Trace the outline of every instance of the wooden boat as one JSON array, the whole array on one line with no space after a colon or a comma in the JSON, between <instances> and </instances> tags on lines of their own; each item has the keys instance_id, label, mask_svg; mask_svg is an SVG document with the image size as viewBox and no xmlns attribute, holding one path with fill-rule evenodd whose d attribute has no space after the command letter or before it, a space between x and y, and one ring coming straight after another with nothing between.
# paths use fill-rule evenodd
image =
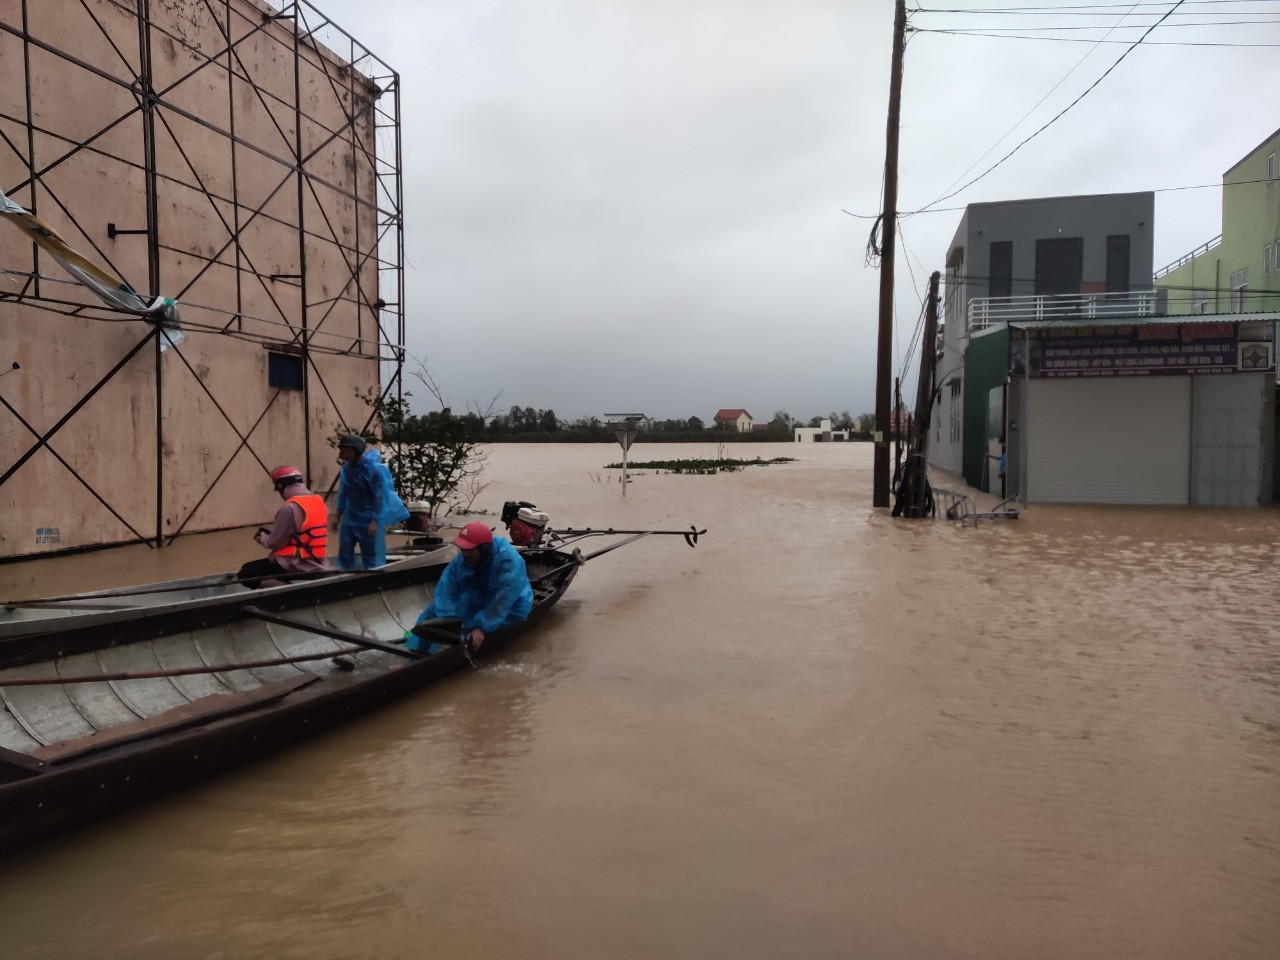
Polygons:
<instances>
[{"instance_id":1,"label":"wooden boat","mask_svg":"<svg viewBox=\"0 0 1280 960\"><path fill-rule=\"evenodd\" d=\"M61 621L59 629L40 628L4 638L0 648L0 853L267 753L334 726L466 666L472 653L448 633L437 653L416 654L397 642L426 606L448 558L436 552L364 574L293 584L276 590L229 594L141 606L122 616L119 610L86 611ZM531 625L560 599L585 559L579 551L547 548L525 551L526 564L536 592ZM520 630L494 633L476 655L490 656Z\"/></svg>"},{"instance_id":2,"label":"wooden boat","mask_svg":"<svg viewBox=\"0 0 1280 960\"><path fill-rule=\"evenodd\" d=\"M39 633L64 631L74 617L95 616L99 625L110 622L134 619L143 608L189 606L211 600L235 597L264 599L321 582L333 582L336 578L367 576L363 571L348 573L336 571L302 576L287 584L255 591L244 586L233 572L60 596L5 601L0 606L0 649L11 639L23 639ZM432 552L446 558L452 555L450 546L427 550L407 551L412 561ZM393 563L411 562L397 558Z\"/></svg>"}]
</instances>

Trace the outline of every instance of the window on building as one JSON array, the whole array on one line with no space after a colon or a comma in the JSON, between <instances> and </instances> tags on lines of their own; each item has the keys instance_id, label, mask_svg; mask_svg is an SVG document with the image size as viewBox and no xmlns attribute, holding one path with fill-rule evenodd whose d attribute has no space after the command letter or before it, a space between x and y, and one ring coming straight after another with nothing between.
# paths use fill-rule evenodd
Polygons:
<instances>
[{"instance_id":1,"label":"window on building","mask_svg":"<svg viewBox=\"0 0 1280 960\"><path fill-rule=\"evenodd\" d=\"M1054 237L1036 240L1035 277L1035 291L1036 296L1075 295L1080 293L1083 274L1083 237Z\"/></svg>"},{"instance_id":2,"label":"window on building","mask_svg":"<svg viewBox=\"0 0 1280 960\"><path fill-rule=\"evenodd\" d=\"M268 374L269 386L281 389L301 390L303 386L303 362L300 356L272 352L268 354Z\"/></svg>"},{"instance_id":3,"label":"window on building","mask_svg":"<svg viewBox=\"0 0 1280 960\"><path fill-rule=\"evenodd\" d=\"M1244 312L1247 299L1248 273L1247 268L1232 275L1230 283L1230 311L1234 313Z\"/></svg>"},{"instance_id":4,"label":"window on building","mask_svg":"<svg viewBox=\"0 0 1280 960\"><path fill-rule=\"evenodd\" d=\"M1128 292L1130 288L1129 278L1130 270L1130 235L1112 235L1107 237L1106 256L1106 292Z\"/></svg>"},{"instance_id":5,"label":"window on building","mask_svg":"<svg viewBox=\"0 0 1280 960\"><path fill-rule=\"evenodd\" d=\"M1191 313L1197 315L1201 315L1206 314L1209 300L1209 294L1207 290L1199 289L1193 291L1192 300Z\"/></svg>"},{"instance_id":6,"label":"window on building","mask_svg":"<svg viewBox=\"0 0 1280 960\"><path fill-rule=\"evenodd\" d=\"M1267 157L1267 172L1266 179L1269 181L1277 178L1278 174L1276 160L1276 154L1273 153Z\"/></svg>"},{"instance_id":7,"label":"window on building","mask_svg":"<svg viewBox=\"0 0 1280 960\"><path fill-rule=\"evenodd\" d=\"M1012 261L1013 243L1009 241L996 241L990 243L989 280L989 297L1012 297Z\"/></svg>"},{"instance_id":8,"label":"window on building","mask_svg":"<svg viewBox=\"0 0 1280 960\"><path fill-rule=\"evenodd\" d=\"M1264 246L1263 259L1263 276L1266 277L1270 275L1272 271L1272 246L1268 244Z\"/></svg>"}]
</instances>

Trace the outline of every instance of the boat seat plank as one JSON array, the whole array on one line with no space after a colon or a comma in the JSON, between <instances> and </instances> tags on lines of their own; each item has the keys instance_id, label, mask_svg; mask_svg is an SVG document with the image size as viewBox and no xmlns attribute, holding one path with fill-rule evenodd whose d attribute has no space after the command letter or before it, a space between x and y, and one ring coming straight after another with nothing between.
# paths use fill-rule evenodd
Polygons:
<instances>
[{"instance_id":1,"label":"boat seat plank","mask_svg":"<svg viewBox=\"0 0 1280 960\"><path fill-rule=\"evenodd\" d=\"M168 678L151 678L147 679L109 681L111 686L126 705L140 717L152 717L191 701ZM151 639L112 647L99 648L96 652L102 671L106 673L122 673L156 671L162 669Z\"/></svg>"},{"instance_id":2,"label":"boat seat plank","mask_svg":"<svg viewBox=\"0 0 1280 960\"><path fill-rule=\"evenodd\" d=\"M44 771L44 764L24 754L0 747L0 785L27 779L37 776Z\"/></svg>"},{"instance_id":3,"label":"boat seat plank","mask_svg":"<svg viewBox=\"0 0 1280 960\"><path fill-rule=\"evenodd\" d=\"M313 675L300 675L260 686L254 690L212 695L143 720L121 726L105 732L43 746L30 753L33 758L55 764L107 748L157 736L270 704L317 680Z\"/></svg>"},{"instance_id":4,"label":"boat seat plank","mask_svg":"<svg viewBox=\"0 0 1280 960\"><path fill-rule=\"evenodd\" d=\"M23 754L27 754L41 745L16 719L3 704L0 704L0 747Z\"/></svg>"},{"instance_id":5,"label":"boat seat plank","mask_svg":"<svg viewBox=\"0 0 1280 960\"><path fill-rule=\"evenodd\" d=\"M175 634L154 646L156 656L163 669L180 669L195 668L208 665L201 657L193 633ZM187 698L193 701L208 696L230 692L232 688L220 680L216 674L206 673L173 677L172 682Z\"/></svg>"},{"instance_id":6,"label":"boat seat plank","mask_svg":"<svg viewBox=\"0 0 1280 960\"><path fill-rule=\"evenodd\" d=\"M140 715L129 707L110 684L104 681L99 683L85 683L69 684L64 687L71 701L90 724L98 731L138 720ZM103 673L96 652L90 651L61 658L54 664L57 676L89 676Z\"/></svg>"},{"instance_id":7,"label":"boat seat plank","mask_svg":"<svg viewBox=\"0 0 1280 960\"><path fill-rule=\"evenodd\" d=\"M4 678L49 677L49 663L37 663L7 668L0 672L0 695L6 707L23 729L42 745L89 735L95 732L93 726L82 716L69 697L66 688L61 685L18 687L3 687Z\"/></svg>"}]
</instances>

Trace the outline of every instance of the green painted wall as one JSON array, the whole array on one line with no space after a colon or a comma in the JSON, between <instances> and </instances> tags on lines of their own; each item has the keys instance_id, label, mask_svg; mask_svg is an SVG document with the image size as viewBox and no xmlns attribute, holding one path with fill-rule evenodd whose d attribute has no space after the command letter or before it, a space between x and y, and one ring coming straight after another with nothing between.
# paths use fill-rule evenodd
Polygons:
<instances>
[{"instance_id":1,"label":"green painted wall","mask_svg":"<svg viewBox=\"0 0 1280 960\"><path fill-rule=\"evenodd\" d=\"M1008 375L1010 334L1007 326L972 337L964 355L964 416L962 438L962 463L965 482L974 487L985 490L984 469L987 448L988 398L992 389L1005 383Z\"/></svg>"},{"instance_id":2,"label":"green painted wall","mask_svg":"<svg viewBox=\"0 0 1280 960\"><path fill-rule=\"evenodd\" d=\"M1208 298L1204 309L1206 313L1231 313L1230 291L1232 275L1248 269L1248 295L1243 312L1280 311L1280 275L1276 268L1277 251L1280 246L1280 130L1276 132L1223 176L1222 242L1154 281L1155 287L1168 289L1168 313L1173 314L1191 314L1195 290L1204 290ZM1267 181L1267 158L1276 154L1272 180ZM1269 245L1271 249L1270 272L1264 272L1264 252Z\"/></svg>"}]
</instances>

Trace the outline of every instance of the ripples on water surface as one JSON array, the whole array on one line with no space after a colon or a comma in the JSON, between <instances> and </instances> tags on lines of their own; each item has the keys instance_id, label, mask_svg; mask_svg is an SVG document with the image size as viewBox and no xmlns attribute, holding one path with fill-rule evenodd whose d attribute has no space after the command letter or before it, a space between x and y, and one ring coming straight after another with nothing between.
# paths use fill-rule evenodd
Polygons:
<instances>
[{"instance_id":1,"label":"ripples on water surface","mask_svg":"<svg viewBox=\"0 0 1280 960\"><path fill-rule=\"evenodd\" d=\"M530 498L561 524L711 528L695 552L676 539L644 541L591 562L550 620L481 671L438 686L338 734L25 856L0 877L0 939L3 957L522 958L844 957L875 958L1274 958L1280 955L1280 659L1274 556L1280 525L1275 511L1033 508L1019 522L962 530L945 523L898 523L869 510L869 446L773 448L803 461L720 476L639 476L626 498L595 478L616 447L497 447L482 505ZM142 580L242 562L242 534L182 543L163 560L138 551L0 569L3 594L106 584L130 563ZM708 456L707 449L637 447L637 456Z\"/></svg>"}]
</instances>

